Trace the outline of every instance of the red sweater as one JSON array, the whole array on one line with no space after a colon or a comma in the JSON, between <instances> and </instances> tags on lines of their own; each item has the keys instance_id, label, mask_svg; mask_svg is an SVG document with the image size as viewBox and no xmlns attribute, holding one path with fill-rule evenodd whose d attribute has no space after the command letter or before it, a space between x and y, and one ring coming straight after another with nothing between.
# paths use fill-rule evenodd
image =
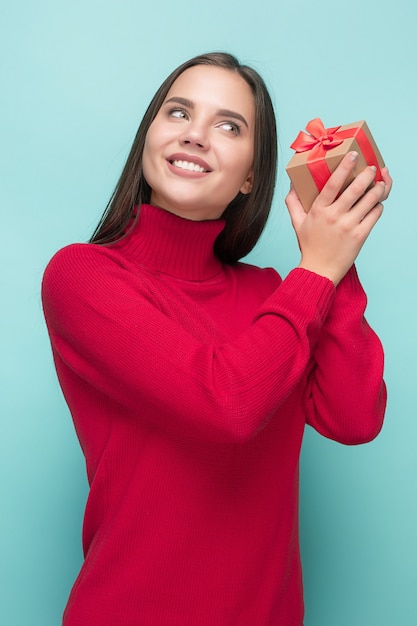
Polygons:
<instances>
[{"instance_id":1,"label":"red sweater","mask_svg":"<svg viewBox=\"0 0 417 626\"><path fill-rule=\"evenodd\" d=\"M303 619L302 581L298 534L298 472L300 447L306 421L324 435L346 444L362 443L378 435L385 407L385 388L382 380L383 354L379 340L363 319L366 298L353 267L336 290L329 280L305 270L295 268L283 282L275 271L241 263L224 267L213 254L213 243L223 226L223 221L191 222L146 204L141 210L139 223L127 237L113 245L73 244L56 253L45 271L42 297L58 375L86 460L90 490L83 527L84 563L70 596L64 616L64 626L301 626Z\"/></svg>"}]
</instances>

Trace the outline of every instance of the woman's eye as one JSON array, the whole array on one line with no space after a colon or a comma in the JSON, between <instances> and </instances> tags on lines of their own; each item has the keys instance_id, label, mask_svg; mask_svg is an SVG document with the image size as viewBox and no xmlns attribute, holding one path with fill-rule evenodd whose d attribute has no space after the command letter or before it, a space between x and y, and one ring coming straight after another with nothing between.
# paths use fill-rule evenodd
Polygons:
<instances>
[{"instance_id":1,"label":"woman's eye","mask_svg":"<svg viewBox=\"0 0 417 626\"><path fill-rule=\"evenodd\" d=\"M240 127L237 123L231 122L223 122L220 126L220 127L228 132L238 135L240 134Z\"/></svg>"},{"instance_id":2,"label":"woman's eye","mask_svg":"<svg viewBox=\"0 0 417 626\"><path fill-rule=\"evenodd\" d=\"M174 108L169 111L169 115L172 117L179 119L187 119L188 117L188 115L186 111L182 109L178 108Z\"/></svg>"}]
</instances>

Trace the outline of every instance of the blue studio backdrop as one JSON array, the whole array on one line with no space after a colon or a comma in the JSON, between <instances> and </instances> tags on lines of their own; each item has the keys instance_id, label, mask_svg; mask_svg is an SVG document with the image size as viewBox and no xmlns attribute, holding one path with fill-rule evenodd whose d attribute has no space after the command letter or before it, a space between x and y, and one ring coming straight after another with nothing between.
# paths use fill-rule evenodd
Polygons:
<instances>
[{"instance_id":1,"label":"blue studio backdrop","mask_svg":"<svg viewBox=\"0 0 417 626\"><path fill-rule=\"evenodd\" d=\"M0 413L1 420L0 621L5 626L58 626L70 588L81 564L81 524L87 489L83 458L56 378L40 303L40 281L51 254L67 243L87 240L97 222L117 180L143 112L157 87L172 69L194 54L215 50L230 51L262 73L270 89L277 112L280 159L276 194L268 227L248 261L277 268L284 276L298 261L298 248L283 201L289 185L284 166L292 154L288 146L310 118L321 117L327 127L366 119L396 182L382 217L360 255L357 266L369 298L367 317L384 342L389 400L385 425L378 439L362 447L342 447L307 429L301 459L301 536L305 584L306 626L415 626L417 622L416 527L417 430L415 392L417 341L416 325L417 299L415 264L417 205L415 192L417 25L417 4L412 0L383 3L378 0L355 0L339 5L330 0L258 0L214 0L210 3L124 0L0 0L0 211L3 236L0 251L1 290Z\"/></svg>"}]
</instances>

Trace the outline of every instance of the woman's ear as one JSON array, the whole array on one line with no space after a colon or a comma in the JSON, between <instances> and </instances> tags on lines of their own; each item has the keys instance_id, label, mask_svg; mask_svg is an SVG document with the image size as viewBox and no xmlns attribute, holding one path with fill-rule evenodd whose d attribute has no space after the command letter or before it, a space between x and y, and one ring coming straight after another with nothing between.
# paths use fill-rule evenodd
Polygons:
<instances>
[{"instance_id":1,"label":"woman's ear","mask_svg":"<svg viewBox=\"0 0 417 626\"><path fill-rule=\"evenodd\" d=\"M253 170L252 167L249 171L246 179L242 185L240 189L240 192L245 195L250 193L252 191L253 185Z\"/></svg>"}]
</instances>

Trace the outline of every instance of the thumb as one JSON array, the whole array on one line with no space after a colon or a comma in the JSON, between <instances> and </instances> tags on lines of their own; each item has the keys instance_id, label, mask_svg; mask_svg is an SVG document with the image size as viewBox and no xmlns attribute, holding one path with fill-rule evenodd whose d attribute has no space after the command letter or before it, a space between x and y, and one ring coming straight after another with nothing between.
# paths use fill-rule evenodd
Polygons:
<instances>
[{"instance_id":1,"label":"thumb","mask_svg":"<svg viewBox=\"0 0 417 626\"><path fill-rule=\"evenodd\" d=\"M291 188L289 192L286 197L285 201L291 220L294 229L297 233L299 229L304 221L307 215L300 201L294 188Z\"/></svg>"}]
</instances>

